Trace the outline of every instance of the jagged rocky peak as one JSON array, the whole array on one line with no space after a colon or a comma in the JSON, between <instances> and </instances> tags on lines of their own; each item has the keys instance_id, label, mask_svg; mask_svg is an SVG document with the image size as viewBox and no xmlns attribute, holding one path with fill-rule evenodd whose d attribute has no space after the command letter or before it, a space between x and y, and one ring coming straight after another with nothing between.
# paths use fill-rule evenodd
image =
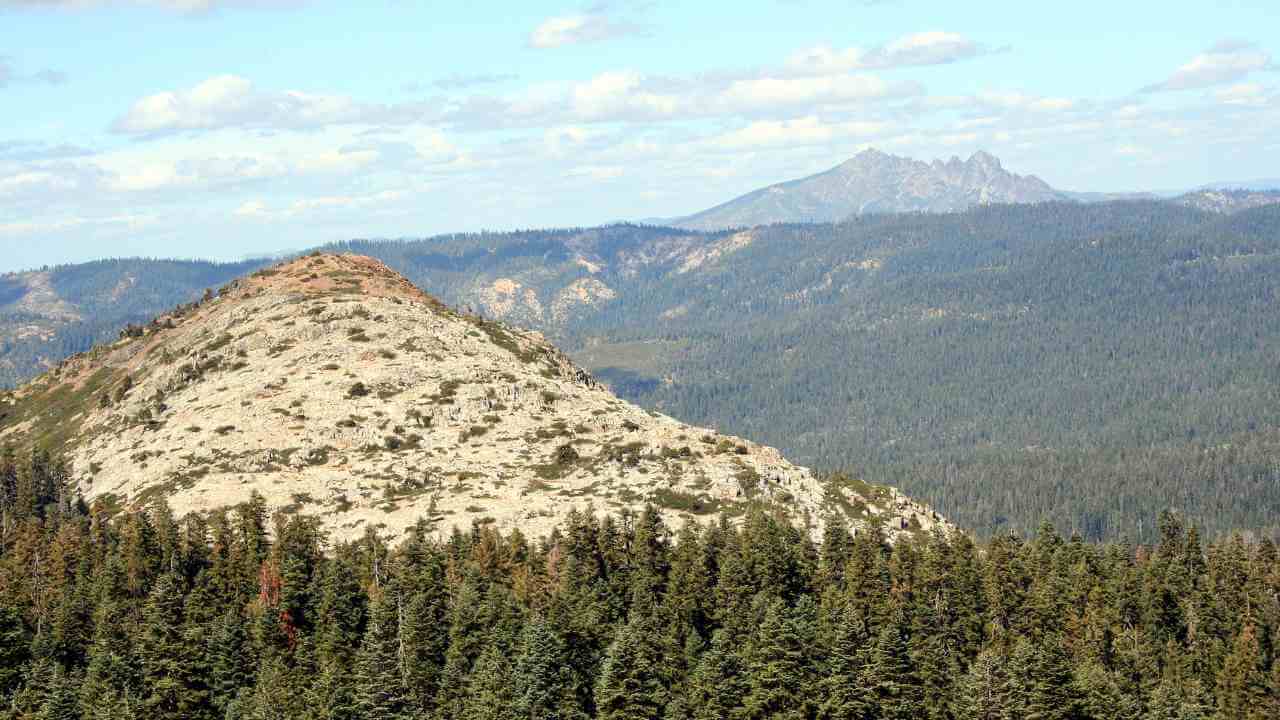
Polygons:
<instances>
[{"instance_id":1,"label":"jagged rocky peak","mask_svg":"<svg viewBox=\"0 0 1280 720\"><path fill-rule=\"evenodd\" d=\"M987 203L1029 203L1068 199L1039 178L1014 174L1005 170L998 158L984 151L975 152L966 162L955 157L924 162L867 149L828 171L761 189L697 214L671 221L675 226L701 230L711 230L786 222L833 222L868 213L908 212L952 212Z\"/></svg>"},{"instance_id":2,"label":"jagged rocky peak","mask_svg":"<svg viewBox=\"0 0 1280 720\"><path fill-rule=\"evenodd\" d=\"M993 155L983 150L978 150L972 155L967 162L972 165L993 170L1003 170L1002 165L1000 160Z\"/></svg>"},{"instance_id":3,"label":"jagged rocky peak","mask_svg":"<svg viewBox=\"0 0 1280 720\"><path fill-rule=\"evenodd\" d=\"M842 163L840 167L849 168L853 168L866 167L893 161L901 159L874 148L868 148L856 154L848 160Z\"/></svg>"},{"instance_id":4,"label":"jagged rocky peak","mask_svg":"<svg viewBox=\"0 0 1280 720\"><path fill-rule=\"evenodd\" d=\"M442 531L481 522L540 536L575 509L614 512L654 504L671 523L740 515L754 503L773 505L814 534L833 516L844 516L855 528L881 524L891 536L948 526L934 512L893 490L850 481L825 483L770 448L642 409L617 398L539 335L449 309L376 260L348 255L311 255L263 270L122 335L119 341L74 358L14 393L0 409L0 443L37 443L63 453L86 499L125 507L166 500L178 514L206 512L245 501L256 491L274 511L315 515L338 538L357 536L371 527L393 537L423 518Z\"/></svg>"}]
</instances>

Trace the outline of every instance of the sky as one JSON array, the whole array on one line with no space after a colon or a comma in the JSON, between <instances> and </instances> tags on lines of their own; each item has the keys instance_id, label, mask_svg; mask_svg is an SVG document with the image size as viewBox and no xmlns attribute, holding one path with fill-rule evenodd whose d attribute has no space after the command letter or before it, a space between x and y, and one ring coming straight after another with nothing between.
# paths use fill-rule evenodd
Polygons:
<instances>
[{"instance_id":1,"label":"sky","mask_svg":"<svg viewBox=\"0 0 1280 720\"><path fill-rule=\"evenodd\" d=\"M823 171L868 147L925 160L991 151L1013 172L1036 175L1062 190L1167 190L1280 175L1280 11L1272 0L1202 0L1196 3L1077 0L1071 3L812 0L517 2L238 0L0 0L0 272L106 257L133 256L232 259L300 249L340 239L419 237L451 232L578 226L692 213L767 184Z\"/></svg>"}]
</instances>

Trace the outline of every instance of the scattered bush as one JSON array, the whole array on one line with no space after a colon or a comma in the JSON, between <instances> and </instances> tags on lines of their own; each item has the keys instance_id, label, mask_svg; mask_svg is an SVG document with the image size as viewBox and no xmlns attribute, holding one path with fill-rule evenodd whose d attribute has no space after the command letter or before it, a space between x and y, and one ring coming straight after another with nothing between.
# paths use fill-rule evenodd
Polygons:
<instances>
[{"instance_id":1,"label":"scattered bush","mask_svg":"<svg viewBox=\"0 0 1280 720\"><path fill-rule=\"evenodd\" d=\"M556 463L563 465L571 464L577 462L581 456L571 444L566 443L557 448L553 456Z\"/></svg>"}]
</instances>

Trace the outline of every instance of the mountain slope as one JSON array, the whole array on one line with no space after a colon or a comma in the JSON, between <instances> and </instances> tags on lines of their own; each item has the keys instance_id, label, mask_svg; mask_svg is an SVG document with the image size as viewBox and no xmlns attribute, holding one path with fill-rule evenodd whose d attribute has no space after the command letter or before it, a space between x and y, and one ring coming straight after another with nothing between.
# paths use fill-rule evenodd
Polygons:
<instances>
[{"instance_id":1,"label":"mountain slope","mask_svg":"<svg viewBox=\"0 0 1280 720\"><path fill-rule=\"evenodd\" d=\"M630 226L445 236L411 241L352 241L336 249L377 257L445 302L541 330L596 377L633 403L779 447L790 460L826 469L853 468L859 478L900 488L968 528L1033 531L1043 517L1092 538L1153 539L1152 508L1176 508L1210 534L1244 528L1267 533L1280 515L1280 411L1273 351L1280 341L1275 282L1280 251L1280 204L1220 215L1163 201L980 206L961 213L863 216L835 225L781 225L718 233ZM146 298L149 285L166 281L159 272L142 276L129 292Z\"/></svg>"},{"instance_id":2,"label":"mountain slope","mask_svg":"<svg viewBox=\"0 0 1280 720\"><path fill-rule=\"evenodd\" d=\"M64 358L115 336L128 323L143 323L164 309L199 298L203 292L266 264L262 261L223 264L206 262L121 259L62 266L27 272L0 275L0 388L14 385L51 367Z\"/></svg>"},{"instance_id":3,"label":"mountain slope","mask_svg":"<svg viewBox=\"0 0 1280 720\"><path fill-rule=\"evenodd\" d=\"M1280 190L1218 189L1202 189L1179 196L1173 200L1178 204L1209 212L1228 214L1268 205L1280 204Z\"/></svg>"},{"instance_id":4,"label":"mountain slope","mask_svg":"<svg viewBox=\"0 0 1280 720\"><path fill-rule=\"evenodd\" d=\"M980 151L964 162L954 157L947 161L922 162L869 149L833 168L819 174L762 188L710 209L668 222L672 226L698 230L706 230L797 222L836 222L867 213L920 212L951 212L982 204L1001 203L1033 203L1067 199L1066 195L1055 190L1035 176L1022 176L1006 172L996 157Z\"/></svg>"},{"instance_id":5,"label":"mountain slope","mask_svg":"<svg viewBox=\"0 0 1280 720\"><path fill-rule=\"evenodd\" d=\"M242 503L255 490L274 508L319 516L338 538L358 535L371 526L396 535L424 516L446 527L482 522L537 535L547 532L571 509L591 504L608 511L654 503L673 521L741 511L752 501L774 502L815 533L831 512L845 512L854 523L886 523L891 534L929 528L938 520L932 512L890 491L846 481L828 485L768 447L681 423L619 400L540 337L450 310L374 259L316 254L261 272L224 288L218 297L168 315L118 342L75 357L0 404L0 442L32 442L64 453L86 496L140 504L162 497L180 514Z\"/></svg>"},{"instance_id":6,"label":"mountain slope","mask_svg":"<svg viewBox=\"0 0 1280 720\"><path fill-rule=\"evenodd\" d=\"M984 206L955 214L869 215L836 225L769 226L714 234L628 227L384 243L355 241L342 247L378 256L451 302L473 304L487 314L525 313L527 304L488 305L475 290L507 283L545 304L568 286L587 280L607 286L615 297L559 321L547 315L536 322L576 359L630 400L695 422L710 424L773 444L795 460L827 468L856 468L858 475L921 497L966 527L1031 532L1044 517L1094 539L1122 535L1150 539L1152 508L1176 508L1211 533L1243 527L1266 532L1280 512L1280 476L1266 458L1280 449L1280 421L1270 346L1280 342L1280 315L1274 312L1276 258L1280 256L1280 205L1221 216L1161 201Z\"/></svg>"}]
</instances>

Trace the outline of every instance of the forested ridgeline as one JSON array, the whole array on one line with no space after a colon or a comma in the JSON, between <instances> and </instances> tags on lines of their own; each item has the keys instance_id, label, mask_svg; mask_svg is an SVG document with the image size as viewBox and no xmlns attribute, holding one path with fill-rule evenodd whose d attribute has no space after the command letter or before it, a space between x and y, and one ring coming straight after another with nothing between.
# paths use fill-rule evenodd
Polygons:
<instances>
[{"instance_id":1,"label":"forested ridgeline","mask_svg":"<svg viewBox=\"0 0 1280 720\"><path fill-rule=\"evenodd\" d=\"M1280 345L1275 277L1280 276L1280 204L1221 215L1156 201L985 206L961 213L866 216L838 224L778 225L714 234L638 226L455 235L399 241L350 241L330 248L375 256L441 300L541 330L627 399L678 418L778 447L792 461L898 487L975 533L1033 533L1042 517L1089 540L1156 540L1152 515L1168 507L1199 524L1208 538L1238 529L1272 535L1280 513L1280 372L1273 348ZM98 325L10 342L29 321L0 318L0 385L116 332L127 322L140 322L227 280L236 267L123 261L55 269L49 285ZM600 283L616 295L587 304L567 289L579 282ZM0 281L0 301L18 293Z\"/></svg>"},{"instance_id":2,"label":"forested ridgeline","mask_svg":"<svg viewBox=\"0 0 1280 720\"><path fill-rule=\"evenodd\" d=\"M1258 720L1280 716L1280 565L1275 544L1230 538L1202 547L1197 532L1166 514L1157 546L1099 545L1063 538L1047 525L1030 541L1002 535L979 546L962 534L888 546L874 530L854 535L833 524L818 543L759 509L734 526L666 528L655 512L601 519L578 512L545 540L481 526L440 536L424 523L394 549L371 532L358 542L329 544L311 517L266 515L261 502L177 521L162 504L140 513L85 506L69 493L55 462L38 461L4 471L0 539L0 686L6 718L722 718Z\"/></svg>"},{"instance_id":3,"label":"forested ridgeline","mask_svg":"<svg viewBox=\"0 0 1280 720\"><path fill-rule=\"evenodd\" d=\"M1280 423L1280 376L1272 348L1280 342L1275 278L1280 274L1280 205L1224 216L1155 201L984 206L961 213L863 216L841 224L759 226L713 256L667 251L685 241L698 248L725 242L731 232L692 240L671 230L622 226L570 232L493 234L398 242L350 242L337 247L380 257L428 290L451 302L475 302L478 289L506 276L547 296L577 277L596 277L618 293L615 300L546 327L551 336L634 403L779 447L791 460L829 470L848 469L869 483L894 485L976 532L1033 532L1042 517L1090 539L1156 539L1152 515L1170 507L1197 521L1209 537L1239 529L1274 533L1280 509ZM572 260L579 253L603 266L594 274Z\"/></svg>"},{"instance_id":4,"label":"forested ridgeline","mask_svg":"<svg viewBox=\"0 0 1280 720\"><path fill-rule=\"evenodd\" d=\"M16 386L73 354L86 351L96 343L113 340L126 325L144 323L179 304L197 300L206 289L218 287L267 263L263 260L223 263L133 258L106 260L46 268L36 272L35 290L30 276L0 275L0 388Z\"/></svg>"}]
</instances>

